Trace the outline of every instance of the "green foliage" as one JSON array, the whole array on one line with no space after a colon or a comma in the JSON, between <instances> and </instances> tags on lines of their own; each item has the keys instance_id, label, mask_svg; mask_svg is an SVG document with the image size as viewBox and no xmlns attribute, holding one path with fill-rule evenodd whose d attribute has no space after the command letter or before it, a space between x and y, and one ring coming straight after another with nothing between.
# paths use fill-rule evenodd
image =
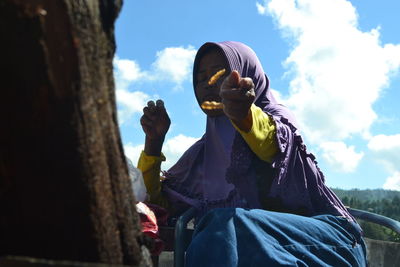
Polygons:
<instances>
[{"instance_id":1,"label":"green foliage","mask_svg":"<svg viewBox=\"0 0 400 267\"><path fill-rule=\"evenodd\" d=\"M355 198L361 201L367 201L365 200L371 201L385 199L392 199L396 196L400 198L400 191L391 190L379 189L369 189L363 190L357 189L347 190L336 188L332 188L332 189L339 198L342 199L347 196L349 198Z\"/></svg>"},{"instance_id":2,"label":"green foliage","mask_svg":"<svg viewBox=\"0 0 400 267\"><path fill-rule=\"evenodd\" d=\"M371 190L361 190L355 189L351 190L333 189L333 190L342 201L344 205L353 208L372 212L378 214L400 221L400 192L398 191L385 190L381 189ZM380 240L396 242L400 242L400 235L385 227L375 224L362 221L358 221L363 229L365 236L369 238Z\"/></svg>"},{"instance_id":3,"label":"green foliage","mask_svg":"<svg viewBox=\"0 0 400 267\"><path fill-rule=\"evenodd\" d=\"M387 228L373 223L363 221L359 221L360 224L364 232L365 237L378 240L388 241L395 242L399 242L400 244L400 235L390 229Z\"/></svg>"}]
</instances>

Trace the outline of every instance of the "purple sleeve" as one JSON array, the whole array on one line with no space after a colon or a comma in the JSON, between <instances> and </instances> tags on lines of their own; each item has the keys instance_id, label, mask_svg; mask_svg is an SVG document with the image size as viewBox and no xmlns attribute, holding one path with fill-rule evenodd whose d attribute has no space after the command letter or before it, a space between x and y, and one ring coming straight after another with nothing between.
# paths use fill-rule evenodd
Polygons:
<instances>
[{"instance_id":1,"label":"purple sleeve","mask_svg":"<svg viewBox=\"0 0 400 267\"><path fill-rule=\"evenodd\" d=\"M297 129L286 118L273 116L276 126L276 135L279 151L273 160L272 167L278 170L273 178L268 197L270 199L276 200L281 206L280 208L284 211L310 216L321 214L330 214L344 216L352 220L352 216L348 213L345 207L332 191L326 186L324 176L318 166L314 154L308 153L300 135L297 133Z\"/></svg>"}]
</instances>

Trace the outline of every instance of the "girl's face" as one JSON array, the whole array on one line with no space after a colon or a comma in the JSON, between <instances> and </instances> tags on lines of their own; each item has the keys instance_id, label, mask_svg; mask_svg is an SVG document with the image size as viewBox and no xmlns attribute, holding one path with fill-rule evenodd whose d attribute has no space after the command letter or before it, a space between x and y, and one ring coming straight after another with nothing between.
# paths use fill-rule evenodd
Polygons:
<instances>
[{"instance_id":1,"label":"girl's face","mask_svg":"<svg viewBox=\"0 0 400 267\"><path fill-rule=\"evenodd\" d=\"M212 101L221 102L221 99L219 95L220 87L223 80L227 77L229 70L229 66L227 61L220 51L216 49L212 49L202 56L199 62L198 69L196 74L196 78L195 93L198 100L200 104L206 101ZM216 83L212 85L208 85L209 79L218 71L225 68L226 70L225 74L221 77L220 77ZM211 117L223 115L224 114L222 109L218 109L208 110L203 109L203 111L206 115Z\"/></svg>"}]
</instances>

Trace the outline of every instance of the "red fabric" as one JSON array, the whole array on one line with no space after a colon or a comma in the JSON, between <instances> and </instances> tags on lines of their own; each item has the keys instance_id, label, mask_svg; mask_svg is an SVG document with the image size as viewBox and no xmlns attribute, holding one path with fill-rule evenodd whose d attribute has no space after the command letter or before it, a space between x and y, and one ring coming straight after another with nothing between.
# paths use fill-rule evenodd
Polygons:
<instances>
[{"instance_id":1,"label":"red fabric","mask_svg":"<svg viewBox=\"0 0 400 267\"><path fill-rule=\"evenodd\" d=\"M148 203L138 202L136 205L136 209L140 216L142 231L145 235L151 237L154 241L154 246L151 251L150 251L152 255L159 255L164 248L164 242L160 239L158 229L158 224L165 225L167 220L168 214L166 210L156 205Z\"/></svg>"},{"instance_id":2,"label":"red fabric","mask_svg":"<svg viewBox=\"0 0 400 267\"><path fill-rule=\"evenodd\" d=\"M163 226L167 225L168 213L165 209L157 205L149 203L145 203L154 213L156 217L157 221L157 223L159 226Z\"/></svg>"}]
</instances>

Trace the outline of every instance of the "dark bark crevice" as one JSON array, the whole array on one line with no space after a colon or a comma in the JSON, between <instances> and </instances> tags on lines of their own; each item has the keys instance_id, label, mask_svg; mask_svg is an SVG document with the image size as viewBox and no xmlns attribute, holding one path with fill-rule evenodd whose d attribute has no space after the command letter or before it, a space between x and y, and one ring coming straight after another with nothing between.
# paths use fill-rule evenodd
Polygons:
<instances>
[{"instance_id":1,"label":"dark bark crevice","mask_svg":"<svg viewBox=\"0 0 400 267\"><path fill-rule=\"evenodd\" d=\"M42 258L139 265L141 258L139 219L134 208L134 201L117 123L112 62L115 49L114 32L114 23L123 1L28 0L0 0L0 33L4 38L1 45L2 60L0 64L2 79L0 94L0 122L2 126L0 133L0 255L18 255Z\"/></svg>"}]
</instances>

